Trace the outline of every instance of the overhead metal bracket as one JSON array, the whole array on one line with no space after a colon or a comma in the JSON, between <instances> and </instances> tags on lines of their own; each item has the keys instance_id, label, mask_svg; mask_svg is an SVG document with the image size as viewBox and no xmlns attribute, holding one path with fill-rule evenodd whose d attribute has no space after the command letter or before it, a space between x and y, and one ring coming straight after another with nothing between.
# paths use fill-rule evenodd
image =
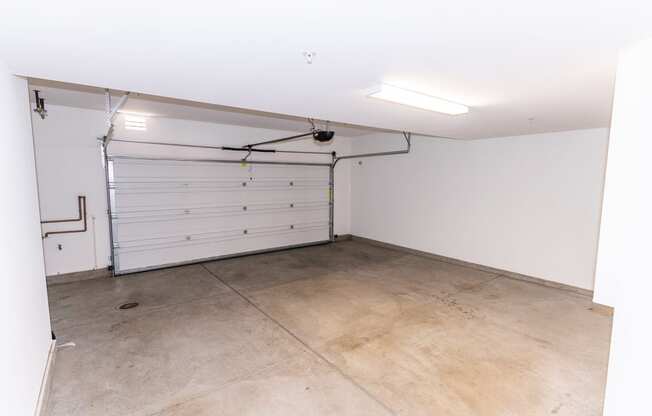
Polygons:
<instances>
[{"instance_id":1,"label":"overhead metal bracket","mask_svg":"<svg viewBox=\"0 0 652 416\"><path fill-rule=\"evenodd\" d=\"M113 121L117 113L123 106L127 100L129 96L130 92L126 92L118 101L115 106L112 106L111 101L111 97L109 89L105 89L105 110L107 114L106 124L107 126L107 132L104 138L105 144L104 142L105 147L111 139L111 135L113 128Z\"/></svg>"},{"instance_id":2,"label":"overhead metal bracket","mask_svg":"<svg viewBox=\"0 0 652 416\"><path fill-rule=\"evenodd\" d=\"M409 153L411 149L411 133L407 132L402 132L403 135L406 141L406 148L402 150L381 152L368 153L348 155L336 157L333 162L333 166L335 166L339 160L351 159L356 158L361 158L383 156L405 154Z\"/></svg>"},{"instance_id":3,"label":"overhead metal bracket","mask_svg":"<svg viewBox=\"0 0 652 416\"><path fill-rule=\"evenodd\" d=\"M129 96L130 92L126 92L119 100L113 108L111 105L111 98L109 89L105 89L105 104L107 115L107 126L111 126L116 114L125 103Z\"/></svg>"},{"instance_id":4,"label":"overhead metal bracket","mask_svg":"<svg viewBox=\"0 0 652 416\"><path fill-rule=\"evenodd\" d=\"M252 148L258 146L279 143L293 140L301 138L311 137L316 138L319 134L323 134L323 131L317 128L313 119L309 118L308 121L311 125L311 130L306 133L284 137L277 139L268 140L250 144L243 147L246 148ZM328 126L328 122L326 122L326 131L329 131ZM329 141L332 137L332 133L329 139Z\"/></svg>"},{"instance_id":5,"label":"overhead metal bracket","mask_svg":"<svg viewBox=\"0 0 652 416\"><path fill-rule=\"evenodd\" d=\"M311 130L310 132L300 134L281 138L277 139L268 140L251 144L245 146L245 148L247 148L264 145L278 143L292 140L309 136L312 137L314 131Z\"/></svg>"}]
</instances>

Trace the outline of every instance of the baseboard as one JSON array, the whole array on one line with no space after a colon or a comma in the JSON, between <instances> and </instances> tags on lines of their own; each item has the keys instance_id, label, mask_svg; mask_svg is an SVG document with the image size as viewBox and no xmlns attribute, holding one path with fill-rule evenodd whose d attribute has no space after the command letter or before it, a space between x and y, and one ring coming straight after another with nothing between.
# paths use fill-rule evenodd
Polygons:
<instances>
[{"instance_id":1,"label":"baseboard","mask_svg":"<svg viewBox=\"0 0 652 416\"><path fill-rule=\"evenodd\" d=\"M352 240L353 236L350 234L340 234L335 236L335 240L336 242L343 241L348 241Z\"/></svg>"},{"instance_id":2,"label":"baseboard","mask_svg":"<svg viewBox=\"0 0 652 416\"><path fill-rule=\"evenodd\" d=\"M358 236L352 235L352 239L374 245L424 257L448 263L462 266L478 270L501 275L512 279L519 280L559 289L575 293L584 296L593 297L593 291L561 283L551 281L505 270L491 267L431 253L413 249L393 244Z\"/></svg>"},{"instance_id":3,"label":"baseboard","mask_svg":"<svg viewBox=\"0 0 652 416\"><path fill-rule=\"evenodd\" d=\"M112 275L108 268L101 268L101 269L82 271L62 274L52 275L46 276L47 285L61 284L92 279L111 277Z\"/></svg>"},{"instance_id":4,"label":"baseboard","mask_svg":"<svg viewBox=\"0 0 652 416\"><path fill-rule=\"evenodd\" d=\"M47 361L42 380L35 412L35 416L46 416L47 404L51 387L52 367L54 363L56 348L56 340L53 338L49 349Z\"/></svg>"},{"instance_id":5,"label":"baseboard","mask_svg":"<svg viewBox=\"0 0 652 416\"><path fill-rule=\"evenodd\" d=\"M614 308L610 306L594 302L592 302L591 310L592 310L600 314L608 316L613 316Z\"/></svg>"}]
</instances>

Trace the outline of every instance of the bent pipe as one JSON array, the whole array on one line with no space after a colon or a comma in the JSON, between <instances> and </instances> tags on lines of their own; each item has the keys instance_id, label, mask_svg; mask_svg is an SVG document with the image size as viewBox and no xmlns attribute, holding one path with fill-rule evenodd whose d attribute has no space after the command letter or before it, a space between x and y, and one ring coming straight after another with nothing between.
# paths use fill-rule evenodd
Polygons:
<instances>
[{"instance_id":1,"label":"bent pipe","mask_svg":"<svg viewBox=\"0 0 652 416\"><path fill-rule=\"evenodd\" d=\"M40 221L41 224L54 223L73 222L77 222L82 220L82 204L84 208L84 213L85 211L85 196L78 196L78 217L76 218L66 219L48 220L44 220Z\"/></svg>"},{"instance_id":2,"label":"bent pipe","mask_svg":"<svg viewBox=\"0 0 652 416\"><path fill-rule=\"evenodd\" d=\"M42 224L52 223L75 222L83 220L83 228L81 229L72 230L54 231L46 232L43 236L44 239L51 235L58 234L76 233L83 232L87 231L86 196L78 196L78 209L79 211L78 218L73 219L55 220L49 220L41 221Z\"/></svg>"}]
</instances>

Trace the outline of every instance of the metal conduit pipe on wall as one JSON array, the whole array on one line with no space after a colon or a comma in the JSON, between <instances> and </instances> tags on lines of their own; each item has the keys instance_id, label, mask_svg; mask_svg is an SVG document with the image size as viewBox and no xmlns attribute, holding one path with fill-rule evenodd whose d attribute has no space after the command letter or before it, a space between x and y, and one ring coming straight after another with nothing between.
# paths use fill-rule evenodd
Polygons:
<instances>
[{"instance_id":1,"label":"metal conduit pipe on wall","mask_svg":"<svg viewBox=\"0 0 652 416\"><path fill-rule=\"evenodd\" d=\"M83 228L74 230L52 231L45 233L42 238L46 238L50 235L57 234L76 233L85 232L87 231L87 225L86 202L86 196L78 196L78 217L69 219L45 220L41 221L41 224L59 223L74 222L83 221Z\"/></svg>"}]
</instances>

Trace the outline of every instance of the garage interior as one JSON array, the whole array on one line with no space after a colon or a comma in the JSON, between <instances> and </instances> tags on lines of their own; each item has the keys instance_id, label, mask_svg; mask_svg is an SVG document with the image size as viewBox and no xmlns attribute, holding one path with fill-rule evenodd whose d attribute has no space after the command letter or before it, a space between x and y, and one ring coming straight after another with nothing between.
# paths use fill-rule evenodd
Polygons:
<instances>
[{"instance_id":1,"label":"garage interior","mask_svg":"<svg viewBox=\"0 0 652 416\"><path fill-rule=\"evenodd\" d=\"M650 371L648 236L651 231L648 103L652 93L652 7L639 1L527 4L511 1L465 4L347 5L345 14L326 6L280 0L273 5L257 1L255 8L115 3L101 7L78 2L62 5L12 4L0 19L0 101L2 144L2 311L2 414L47 416L98 415L639 415L647 402L646 381Z\"/></svg>"}]
</instances>

